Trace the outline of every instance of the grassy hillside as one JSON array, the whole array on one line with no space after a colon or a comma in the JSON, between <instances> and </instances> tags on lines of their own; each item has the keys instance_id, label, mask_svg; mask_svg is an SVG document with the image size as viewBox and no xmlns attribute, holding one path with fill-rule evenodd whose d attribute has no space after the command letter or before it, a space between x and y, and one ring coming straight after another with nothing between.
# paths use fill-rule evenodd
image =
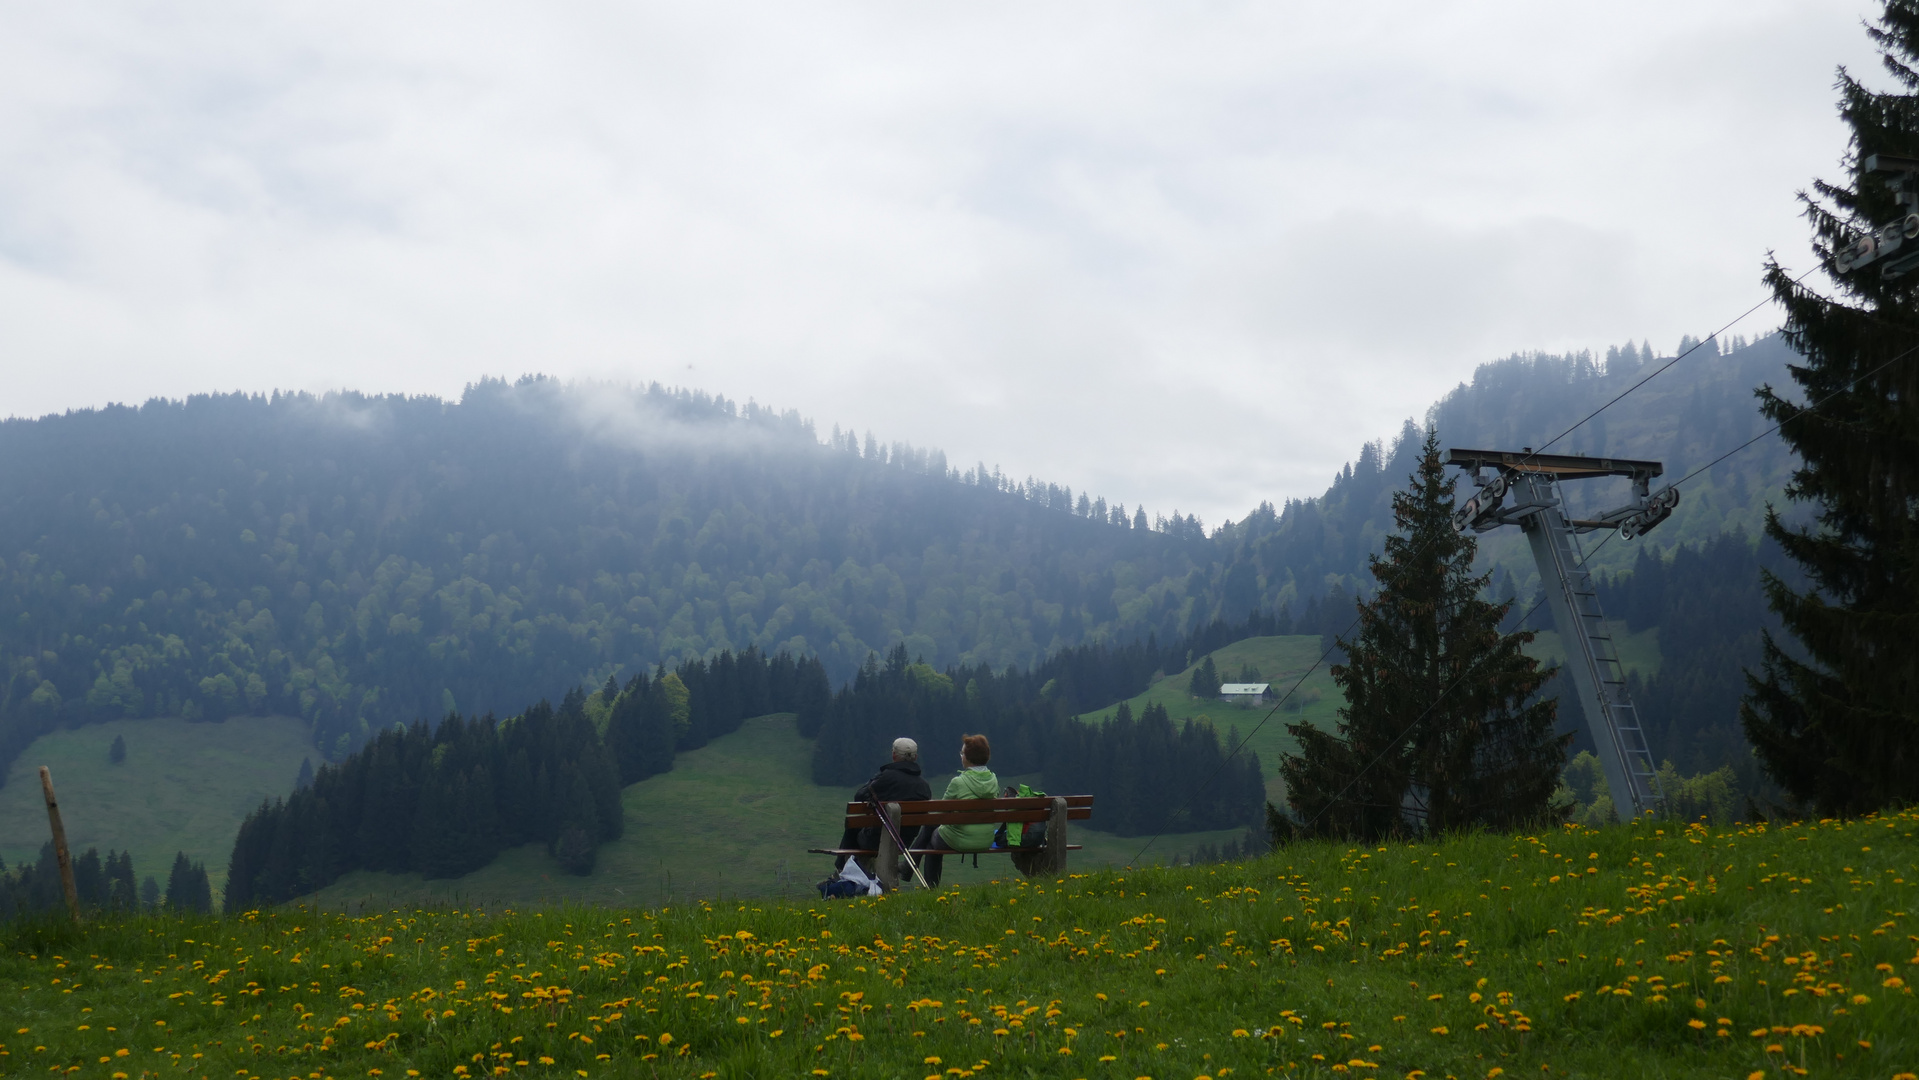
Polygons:
<instances>
[{"instance_id":1,"label":"grassy hillside","mask_svg":"<svg viewBox=\"0 0 1919 1080\"><path fill-rule=\"evenodd\" d=\"M55 732L35 740L8 770L6 786L0 789L0 856L10 865L36 858L50 833L36 768L44 764L51 770L70 846L78 853L90 846L131 850L138 876L154 875L164 887L172 860L179 850L205 863L217 897L222 886L236 832L243 817L264 799L291 791L302 760L314 756L306 724L292 717L235 717L223 723L193 723L176 719L115 721ZM116 735L125 737L129 753L122 764L109 764L108 750Z\"/></svg>"},{"instance_id":2,"label":"grassy hillside","mask_svg":"<svg viewBox=\"0 0 1919 1080\"><path fill-rule=\"evenodd\" d=\"M1286 732L1285 723L1303 720L1327 728L1337 721L1336 710L1342 699L1323 665L1306 678L1293 699L1302 703L1300 711L1281 711L1258 727L1271 710L1271 704L1243 705L1194 698L1188 691L1193 670L1205 657L1197 657L1186 669L1158 681L1127 702L1136 716L1149 704L1163 705L1174 722L1204 716L1212 721L1223 736L1236 725L1243 736L1250 735L1249 749L1258 753L1267 781L1269 796L1278 802L1284 796L1275 771L1281 753L1294 751L1296 743ZM1249 664L1259 669L1260 680L1274 683L1276 694L1282 694L1320 658L1322 648L1317 635L1293 635L1247 638L1210 654L1224 682L1238 681L1242 668ZM1090 722L1104 722L1116 713L1117 704L1085 716Z\"/></svg>"},{"instance_id":3,"label":"grassy hillside","mask_svg":"<svg viewBox=\"0 0 1919 1080\"><path fill-rule=\"evenodd\" d=\"M0 981L13 988L0 1071L107 1075L680 1077L851 1076L1001 1077L1454 1076L1909 1077L1919 1066L1919 1005L1914 999L1919 814L1850 821L1721 829L1648 824L1523 836L1477 835L1420 845L1301 844L1256 861L1216 867L1111 871L852 901L683 903L655 908L402 908L355 917L290 908L232 918L14 927L0 955Z\"/></svg>"},{"instance_id":4,"label":"grassy hillside","mask_svg":"<svg viewBox=\"0 0 1919 1080\"><path fill-rule=\"evenodd\" d=\"M797 734L790 713L748 719L739 731L677 756L673 770L624 789L625 836L602 846L594 873L584 877L564 874L540 844L510 850L488 866L458 879L427 881L418 876L355 872L317 894L319 905L334 909L441 903L525 904L564 901L610 905L667 904L692 898L814 896L813 883L831 872L830 858L805 854L807 848L836 845L848 790L815 786L810 780L811 743ZM1074 839L1086 849L1073 857L1077 866L1125 865L1145 842L1075 828ZM944 872L947 882L975 883L1013 874L1004 857L982 857L978 869L950 858ZM1153 844L1148 860L1172 860L1203 843L1218 844L1238 835L1230 831L1178 835ZM949 776L930 776L937 793Z\"/></svg>"}]
</instances>

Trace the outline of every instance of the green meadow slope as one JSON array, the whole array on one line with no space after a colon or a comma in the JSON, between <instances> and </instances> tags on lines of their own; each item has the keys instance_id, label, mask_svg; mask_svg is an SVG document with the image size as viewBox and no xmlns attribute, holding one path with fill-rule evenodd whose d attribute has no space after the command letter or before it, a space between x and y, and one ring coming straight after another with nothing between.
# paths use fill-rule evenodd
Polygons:
<instances>
[{"instance_id":1,"label":"green meadow slope","mask_svg":"<svg viewBox=\"0 0 1919 1080\"><path fill-rule=\"evenodd\" d=\"M1136 717L1151 704L1162 705L1174 722L1204 717L1225 737L1236 727L1250 750L1259 755L1270 800L1284 804L1284 787L1277 770L1281 754L1296 752L1297 742L1287 733L1286 724L1304 722L1327 730L1336 725L1343 697L1325 665L1318 665L1323 646L1315 634L1247 638L1210 653L1222 681L1236 682L1245 666L1256 668L1262 681L1272 683L1276 699L1291 691L1292 696L1277 713L1271 703L1243 704L1194 698L1188 691L1193 674L1206 657L1198 656L1183 670L1159 680L1126 702ZM1649 677L1657 672L1660 660L1657 628L1631 634L1622 621L1611 621L1624 667ZM1555 631L1542 631L1527 652L1550 664L1564 663L1565 650ZM1087 722L1102 723L1115 716L1117 704L1083 715Z\"/></svg>"},{"instance_id":2,"label":"green meadow slope","mask_svg":"<svg viewBox=\"0 0 1919 1080\"><path fill-rule=\"evenodd\" d=\"M6 785L0 789L0 856L10 865L35 859L49 838L49 825L36 768L50 767L70 846L77 854L88 848L131 850L137 876L153 875L163 887L177 851L206 864L216 900L222 887L238 825L262 800L291 792L303 759L316 758L305 723L291 717L239 717L220 723L194 723L172 718L114 721L57 731L35 740L8 770ZM108 749L116 736L124 736L128 750L125 762L109 763Z\"/></svg>"},{"instance_id":3,"label":"green meadow slope","mask_svg":"<svg viewBox=\"0 0 1919 1080\"><path fill-rule=\"evenodd\" d=\"M1636 825L1369 847L1315 841L1237 865L1104 871L836 902L759 900L526 910L473 906L397 907L356 916L293 908L230 917L14 926L0 948L0 984L11 988L0 1071L25 1075L295 1077L917 1077L1208 1078L1270 1074L1309 1077L1832 1077L1906 1080L1919 1068L1919 955L1919 813L1847 821L1733 828Z\"/></svg>"},{"instance_id":4,"label":"green meadow slope","mask_svg":"<svg viewBox=\"0 0 1919 1080\"><path fill-rule=\"evenodd\" d=\"M688 898L756 898L817 896L812 884L832 873L830 858L806 854L807 848L835 846L850 790L817 786L810 781L812 743L798 734L791 714L775 714L746 720L739 731L677 756L673 770L624 789L625 834L601 846L595 871L585 876L567 875L538 843L506 851L490 865L457 879L425 880L419 874L353 873L321 891L315 899L322 907L355 910L428 903L544 904L570 901L608 905L668 904ZM1091 829L1075 828L1072 839L1086 849L1073 855L1075 868L1128 864L1147 838L1119 838ZM1218 845L1239 835L1233 831L1171 835L1153 844L1144 861L1172 861L1202 844ZM986 856L976 870L969 861L949 857L944 872L947 882L976 883L1014 874L1004 856ZM930 776L937 793L949 776Z\"/></svg>"},{"instance_id":5,"label":"green meadow slope","mask_svg":"<svg viewBox=\"0 0 1919 1080\"><path fill-rule=\"evenodd\" d=\"M1304 721L1327 729L1337 722L1337 706L1343 701L1324 664L1314 669L1323 649L1316 634L1247 638L1210 653L1223 681L1236 682L1245 665L1257 667L1261 680L1273 683L1276 695L1284 693L1306 674L1292 700L1302 704L1298 712L1285 709L1273 714L1271 704L1244 705L1194 698L1188 691L1193 672L1206 657L1196 657L1186 669L1159 680L1127 702L1135 717L1151 704L1163 705L1174 722L1205 716L1224 737L1236 726L1243 738L1250 736L1248 748L1259 755L1270 799L1282 801L1284 792L1276 771L1280 754L1296 750L1296 742L1286 732L1285 724ZM1115 716L1117 703L1082 717L1089 722L1102 723Z\"/></svg>"}]
</instances>

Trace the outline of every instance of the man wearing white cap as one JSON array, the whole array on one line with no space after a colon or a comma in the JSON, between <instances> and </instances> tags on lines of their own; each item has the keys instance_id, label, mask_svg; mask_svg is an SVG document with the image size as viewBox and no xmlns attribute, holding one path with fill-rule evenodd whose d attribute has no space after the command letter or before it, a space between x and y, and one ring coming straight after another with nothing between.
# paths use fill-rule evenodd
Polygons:
<instances>
[{"instance_id":1,"label":"man wearing white cap","mask_svg":"<svg viewBox=\"0 0 1919 1080\"><path fill-rule=\"evenodd\" d=\"M930 800L931 796L930 786L921 773L917 743L913 739L902 737L893 741L891 761L882 765L874 777L856 791L853 797L855 801L877 800L881 803ZM877 849L881 829L877 826L860 830L846 829L839 846L843 848ZM846 855L836 859L836 868L844 867ZM871 860L862 860L863 867Z\"/></svg>"}]
</instances>

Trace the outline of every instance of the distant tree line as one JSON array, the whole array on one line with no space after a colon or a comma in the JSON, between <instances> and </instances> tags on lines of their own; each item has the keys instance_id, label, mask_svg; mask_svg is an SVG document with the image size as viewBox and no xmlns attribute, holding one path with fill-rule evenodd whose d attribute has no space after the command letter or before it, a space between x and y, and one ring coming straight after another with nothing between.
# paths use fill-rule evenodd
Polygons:
<instances>
[{"instance_id":1,"label":"distant tree line","mask_svg":"<svg viewBox=\"0 0 1919 1080\"><path fill-rule=\"evenodd\" d=\"M815 772L825 783L858 783L872 772L876 754L902 733L956 747L963 732L986 731L996 740L995 767L1006 773L1040 772L1047 787L1100 798L1102 828L1130 836L1156 830L1193 831L1242 825L1256 818L1264 791L1256 755L1228 761L1217 732L1204 723L1173 724L1160 708L1095 726L1074 719L1074 711L1136 694L1168 665L1184 666L1193 652L1288 629L1285 618L1256 614L1234 627L1218 622L1163 649L1154 638L1119 646L1093 645L1063 650L1034 670L953 667L944 673L908 660L904 645L869 660L850 685L833 695L818 659L730 652L606 684L591 694L575 687L556 709L545 702L506 720L458 716L386 730L341 762L324 765L290 795L261 805L243 822L233 848L224 903L233 912L312 893L356 869L454 877L485 866L507 847L539 841L572 873L591 872L598 844L621 835L620 788L671 769L676 755L737 730L745 717L794 712L801 733L817 739Z\"/></svg>"},{"instance_id":2,"label":"distant tree line","mask_svg":"<svg viewBox=\"0 0 1919 1080\"><path fill-rule=\"evenodd\" d=\"M323 888L352 870L421 873L428 877L456 877L488 864L506 847L541 841L570 873L591 872L599 843L622 834L620 791L625 784L671 769L674 755L736 730L745 717L773 712L794 712L816 723L828 699L825 673L816 659L779 654L767 659L751 649L631 678L623 687L612 680L591 695L575 687L556 709L545 701L510 719L446 717L436 726L422 721L384 731L363 749L316 771L310 783L253 811L241 825L233 850L224 902L230 912L279 902Z\"/></svg>"},{"instance_id":3,"label":"distant tree line","mask_svg":"<svg viewBox=\"0 0 1919 1080\"><path fill-rule=\"evenodd\" d=\"M191 861L183 852L176 855L164 892L151 873L137 883L131 853L110 850L104 858L92 846L72 861L77 898L84 912L126 912L164 910L208 912L213 909L209 880L204 864ZM66 912L66 902L53 843L45 843L37 860L9 869L0 861L0 922L40 912Z\"/></svg>"},{"instance_id":4,"label":"distant tree line","mask_svg":"<svg viewBox=\"0 0 1919 1080\"><path fill-rule=\"evenodd\" d=\"M819 727L801 732L816 737L813 773L816 783L853 785L868 778L893 738L909 736L921 743L924 768L936 772L948 767L964 733L986 733L994 742L993 768L1001 775L1038 774L1047 791L1095 795L1101 830L1130 836L1159 831L1195 831L1242 826L1257 819L1265 795L1258 757L1250 752L1233 757L1209 722L1172 723L1163 707L1150 706L1138 718L1123 704L1116 718L1100 725L1081 721L1079 714L1141 693L1158 673L1184 668L1192 657L1247 637L1286 632L1287 619L1256 613L1234 627L1218 621L1165 649L1153 639L1121 646L1089 645L1063 651L1031 671L955 666L940 672L896 646L885 659L870 657L853 682L835 694Z\"/></svg>"}]
</instances>

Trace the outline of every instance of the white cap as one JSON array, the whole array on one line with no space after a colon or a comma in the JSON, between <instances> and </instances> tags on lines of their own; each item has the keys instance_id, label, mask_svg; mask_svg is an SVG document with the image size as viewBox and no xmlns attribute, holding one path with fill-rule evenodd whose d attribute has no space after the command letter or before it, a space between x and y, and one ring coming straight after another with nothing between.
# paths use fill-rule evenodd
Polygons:
<instances>
[{"instance_id":1,"label":"white cap","mask_svg":"<svg viewBox=\"0 0 1919 1080\"><path fill-rule=\"evenodd\" d=\"M915 740L903 737L895 740L892 749L896 756L912 758L917 758L919 749Z\"/></svg>"}]
</instances>

